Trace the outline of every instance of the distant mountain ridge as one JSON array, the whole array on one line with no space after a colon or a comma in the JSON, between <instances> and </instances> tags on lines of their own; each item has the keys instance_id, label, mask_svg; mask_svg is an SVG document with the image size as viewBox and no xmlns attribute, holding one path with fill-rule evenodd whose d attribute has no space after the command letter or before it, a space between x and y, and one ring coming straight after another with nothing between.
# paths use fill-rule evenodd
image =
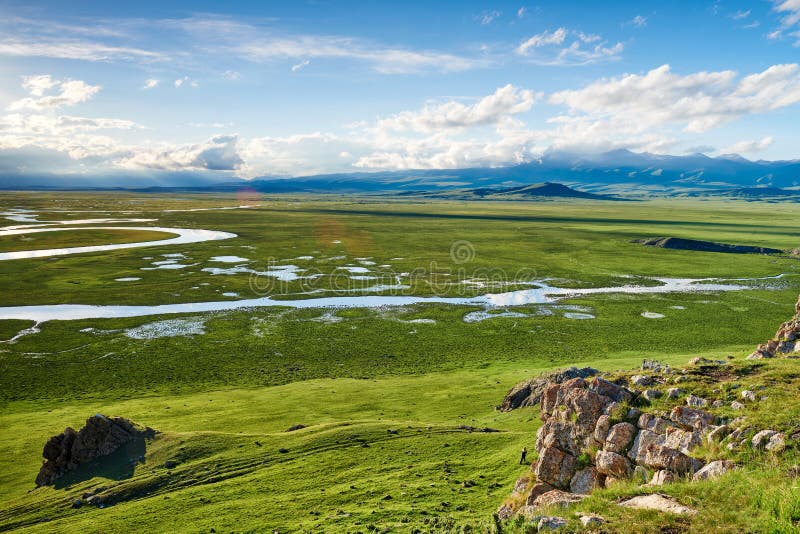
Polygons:
<instances>
[{"instance_id":1,"label":"distant mountain ridge","mask_svg":"<svg viewBox=\"0 0 800 534\"><path fill-rule=\"evenodd\" d=\"M648 190L668 190L701 191L739 188L743 189L764 187L781 188L800 186L800 160L776 161L752 161L735 154L710 157L700 153L680 156L637 153L622 149L596 154L555 151L547 152L539 160L507 167L361 172L325 174L290 178L280 177L264 177L251 180L233 179L221 182L213 173L150 173L98 176L48 176L8 175L0 177L0 189L106 189L125 188L143 191L179 190L188 191L235 191L245 188L267 193L295 192L328 193L435 191L456 189L511 188L546 182L584 185L590 188L622 184L634 189L638 186Z\"/></svg>"}]
</instances>

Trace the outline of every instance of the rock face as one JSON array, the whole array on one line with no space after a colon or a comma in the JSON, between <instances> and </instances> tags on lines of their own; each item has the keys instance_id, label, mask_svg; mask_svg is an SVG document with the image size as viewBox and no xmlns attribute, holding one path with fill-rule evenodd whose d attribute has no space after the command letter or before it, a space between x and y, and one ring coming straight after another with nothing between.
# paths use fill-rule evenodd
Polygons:
<instances>
[{"instance_id":1,"label":"rock face","mask_svg":"<svg viewBox=\"0 0 800 534\"><path fill-rule=\"evenodd\" d=\"M599 373L599 370L588 367L583 368L571 367L567 369L546 373L539 376L520 383L515 386L508 392L501 405L498 407L500 411L510 411L519 407L532 406L538 404L546 387L551 384L559 384L575 378L581 378L586 379Z\"/></svg>"},{"instance_id":2,"label":"rock face","mask_svg":"<svg viewBox=\"0 0 800 534\"><path fill-rule=\"evenodd\" d=\"M124 445L136 439L152 438L156 432L150 428L142 428L129 420L121 417L107 417L99 413L87 419L85 426L78 431L68 427L61 433L50 438L45 445L43 451L44 462L36 478L36 486L42 486L51 484L58 478L97 458L111 454Z\"/></svg>"},{"instance_id":3,"label":"rock face","mask_svg":"<svg viewBox=\"0 0 800 534\"><path fill-rule=\"evenodd\" d=\"M782 324L773 338L762 344L758 345L755 351L746 358L750 360L768 358L772 358L781 355L800 352L800 297L795 307L796 314L793 319Z\"/></svg>"}]
</instances>

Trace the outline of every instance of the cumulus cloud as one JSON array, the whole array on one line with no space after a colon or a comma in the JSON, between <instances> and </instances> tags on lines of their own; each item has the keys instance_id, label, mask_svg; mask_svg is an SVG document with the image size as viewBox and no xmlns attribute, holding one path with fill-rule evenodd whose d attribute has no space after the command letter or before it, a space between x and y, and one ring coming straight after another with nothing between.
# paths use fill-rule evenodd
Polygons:
<instances>
[{"instance_id":1,"label":"cumulus cloud","mask_svg":"<svg viewBox=\"0 0 800 534\"><path fill-rule=\"evenodd\" d=\"M561 27L553 31L546 31L534 35L520 43L516 50L516 54L538 64L545 65L583 65L619 59L624 47L623 43L610 44L597 34L589 34Z\"/></svg>"},{"instance_id":2,"label":"cumulus cloud","mask_svg":"<svg viewBox=\"0 0 800 534\"><path fill-rule=\"evenodd\" d=\"M738 142L719 151L724 154L752 154L765 151L768 148L773 144L774 139L771 135L758 140L746 140Z\"/></svg>"},{"instance_id":3,"label":"cumulus cloud","mask_svg":"<svg viewBox=\"0 0 800 534\"><path fill-rule=\"evenodd\" d=\"M23 78L22 86L28 91L31 96L12 102L7 108L12 111L25 109L40 110L74 105L89 100L102 88L98 85L90 85L80 80L53 80L50 75L37 75ZM55 94L44 94L56 89Z\"/></svg>"},{"instance_id":4,"label":"cumulus cloud","mask_svg":"<svg viewBox=\"0 0 800 534\"><path fill-rule=\"evenodd\" d=\"M419 111L406 111L378 121L377 129L381 131L408 131L427 132L445 129L464 128L491 125L517 114L529 111L537 99L541 96L529 90L519 89L510 84L496 90L493 94L484 97L470 105L456 101L425 107Z\"/></svg>"},{"instance_id":5,"label":"cumulus cloud","mask_svg":"<svg viewBox=\"0 0 800 534\"><path fill-rule=\"evenodd\" d=\"M562 121L581 120L596 121L606 119L619 123L628 123L640 130L673 123L682 124L686 132L703 132L742 116L776 110L800 102L800 69L797 64L773 65L762 72L739 78L734 71L701 72L685 75L674 74L667 64L643 74L630 74L615 78L600 80L581 89L556 92L549 99L551 103L567 106L572 115L558 117Z\"/></svg>"},{"instance_id":6,"label":"cumulus cloud","mask_svg":"<svg viewBox=\"0 0 800 534\"><path fill-rule=\"evenodd\" d=\"M146 89L152 89L158 86L159 84L159 80L155 79L147 79L144 84L143 88Z\"/></svg>"},{"instance_id":7,"label":"cumulus cloud","mask_svg":"<svg viewBox=\"0 0 800 534\"><path fill-rule=\"evenodd\" d=\"M121 158L115 163L118 167L131 169L235 171L243 162L238 152L237 145L240 138L236 135L218 135L202 143L150 148L146 147L139 147L131 154Z\"/></svg>"}]
</instances>

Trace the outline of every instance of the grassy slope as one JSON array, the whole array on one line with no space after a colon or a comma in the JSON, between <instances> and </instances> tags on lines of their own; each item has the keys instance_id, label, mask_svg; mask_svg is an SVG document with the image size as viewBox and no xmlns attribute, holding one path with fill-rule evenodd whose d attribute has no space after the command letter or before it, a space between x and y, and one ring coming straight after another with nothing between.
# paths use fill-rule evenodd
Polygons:
<instances>
[{"instance_id":1,"label":"grassy slope","mask_svg":"<svg viewBox=\"0 0 800 534\"><path fill-rule=\"evenodd\" d=\"M485 522L524 470L514 463L522 445L532 450L537 417L535 409L497 415L492 408L510 386L540 369L586 361L606 369L635 366L644 356L684 362L689 355L742 355L789 315L798 290L796 278L788 278L782 291L641 297L601 296L574 302L595 308L596 321L568 321L560 317L503 318L468 325L460 319L470 309L428 305L399 312L344 311L340 323L313 322L322 312L265 310L211 315L204 336L133 341L119 332L79 332L87 327L110 331L147 323L157 318L47 323L40 333L0 347L0 429L0 525L54 520L31 529L44 531L197 530L208 528L242 530L367 530L369 526L432 530L449 522ZM259 210L159 213L160 224L234 231L242 236L236 241L113 253L107 262L89 254L47 262L10 262L0 265L0 303L109 302L142 303L220 298L218 290L248 292L247 276L211 277L207 274L146 271L144 284L108 286L110 278L142 275L142 256L181 251L199 260L222 254L284 259L320 251L326 255L374 256L378 264L389 261L397 271L432 265L458 273L448 254L451 241L468 237L476 249L474 268L535 268L540 276L560 276L582 284L621 282L620 274L691 276L758 276L797 271L797 260L654 250L627 243L634 237L669 235L784 248L794 248L798 214L783 206L736 203L554 204L482 203L359 204L299 198L297 204L270 200ZM101 478L84 481L69 489L42 489L29 493L45 439L68 424L78 427L87 416L97 411L130 417L165 432L149 448L146 464L119 483L136 495L151 493L105 509L68 507L74 495L104 483ZM108 209L141 205L145 210L234 204L197 196L192 201L101 195L69 199L75 206ZM7 205L51 206L54 200L46 195L11 199ZM506 432L486 434L457 431L459 424L495 427ZM421 275L415 285L416 293L432 292L430 275ZM27 324L0 322L5 340ZM774 475L751 477L765 492L774 482ZM654 321L639 316L643 310L665 313L666 318ZM165 459L184 459L169 475L162 466ZM434 318L436 325L401 323L412 318ZM289 435L283 430L300 422L310 428ZM212 283L195 294L188 289L205 280ZM735 487L744 500L748 494L741 480ZM722 494L703 505L721 507ZM464 479L475 480L476 487L462 488ZM729 520L736 526L747 510ZM684 491L702 495L695 485Z\"/></svg>"}]
</instances>

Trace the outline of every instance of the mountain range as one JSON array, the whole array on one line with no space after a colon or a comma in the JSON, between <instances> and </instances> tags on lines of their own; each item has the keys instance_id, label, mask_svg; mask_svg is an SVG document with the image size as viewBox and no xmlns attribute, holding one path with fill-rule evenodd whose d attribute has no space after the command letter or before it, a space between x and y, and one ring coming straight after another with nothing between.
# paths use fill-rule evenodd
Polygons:
<instances>
[{"instance_id":1,"label":"mountain range","mask_svg":"<svg viewBox=\"0 0 800 534\"><path fill-rule=\"evenodd\" d=\"M219 176L208 172L198 173L114 174L105 176L7 175L0 178L0 189L132 189L142 191L177 190L190 191L236 191L245 188L267 193L296 192L327 193L399 193L440 191L453 189L510 188L545 182L557 182L581 186L585 190L598 193L621 190L651 192L677 192L701 194L717 191L740 190L744 196L758 196L758 189L772 188L773 196L781 196L780 189L800 186L800 160L772 161L752 161L735 154L712 157L699 153L677 156L634 152L622 149L596 154L550 151L538 160L507 167L387 171L325 174L289 178L265 176L250 180L236 178L220 181Z\"/></svg>"}]
</instances>

